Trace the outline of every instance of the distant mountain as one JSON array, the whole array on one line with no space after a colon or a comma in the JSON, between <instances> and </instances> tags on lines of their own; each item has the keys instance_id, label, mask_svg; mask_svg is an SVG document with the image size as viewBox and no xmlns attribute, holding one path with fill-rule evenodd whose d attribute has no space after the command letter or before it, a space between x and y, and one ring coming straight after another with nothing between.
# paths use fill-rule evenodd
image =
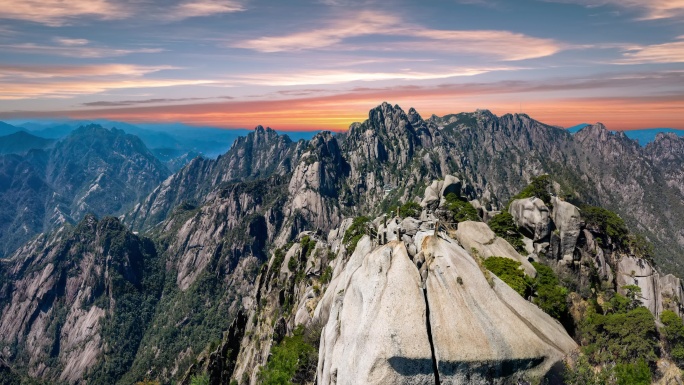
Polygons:
<instances>
[{"instance_id":1,"label":"distant mountain","mask_svg":"<svg viewBox=\"0 0 684 385\"><path fill-rule=\"evenodd\" d=\"M14 126L0 121L0 136L4 136L12 134L16 132L24 130L22 129L24 128Z\"/></svg>"},{"instance_id":2,"label":"distant mountain","mask_svg":"<svg viewBox=\"0 0 684 385\"><path fill-rule=\"evenodd\" d=\"M134 203L142 199L170 174L168 170L147 148L139 138L114 129L110 130L95 125L78 128L51 148L30 150L22 155L12 154L0 155L0 259L39 233L53 229L63 224L78 221L87 213L99 215L119 215L130 209Z\"/></svg>"},{"instance_id":3,"label":"distant mountain","mask_svg":"<svg viewBox=\"0 0 684 385\"><path fill-rule=\"evenodd\" d=\"M583 128L589 125L590 124L584 123L570 127L566 128L566 130L573 134L579 131Z\"/></svg>"},{"instance_id":4,"label":"distant mountain","mask_svg":"<svg viewBox=\"0 0 684 385\"><path fill-rule=\"evenodd\" d=\"M663 133L673 133L680 137L684 137L684 130L668 128L651 128L649 129L627 130L622 131L630 139L638 141L641 146L645 146L655 140L658 134ZM573 134L575 134L590 124L583 123L578 125L566 128L567 131Z\"/></svg>"},{"instance_id":5,"label":"distant mountain","mask_svg":"<svg viewBox=\"0 0 684 385\"><path fill-rule=\"evenodd\" d=\"M675 134L680 137L684 137L684 130L668 128L651 128L653 129L628 130L624 131L625 135L631 139L638 141L641 146L645 146L650 143L654 141L659 134L664 133L671 133Z\"/></svg>"},{"instance_id":6,"label":"distant mountain","mask_svg":"<svg viewBox=\"0 0 684 385\"><path fill-rule=\"evenodd\" d=\"M143 123L134 125L124 122L100 119L89 121L84 120L47 122L30 122L22 123L19 128L14 128L12 132L8 132L4 135L20 130L28 130L34 135L45 138L54 139L63 138L82 125L97 124L105 128L116 128L139 137L152 152L163 162L171 162L172 167L182 166L198 154L211 158L215 158L227 151L238 137L245 136L252 131L241 129L228 129L212 127L201 127L191 126L181 123ZM295 141L302 139L309 140L319 131L302 131L300 132L287 132L288 136Z\"/></svg>"},{"instance_id":7,"label":"distant mountain","mask_svg":"<svg viewBox=\"0 0 684 385\"><path fill-rule=\"evenodd\" d=\"M24 131L19 131L12 134L4 136L0 136L0 154L21 154L33 149L44 149L52 145L56 141L49 139L47 139L30 134Z\"/></svg>"}]
</instances>

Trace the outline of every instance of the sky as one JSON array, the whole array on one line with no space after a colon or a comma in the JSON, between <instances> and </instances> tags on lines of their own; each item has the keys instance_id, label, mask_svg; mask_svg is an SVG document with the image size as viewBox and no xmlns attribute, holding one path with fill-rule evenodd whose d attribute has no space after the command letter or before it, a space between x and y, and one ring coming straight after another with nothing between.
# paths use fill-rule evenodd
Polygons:
<instances>
[{"instance_id":1,"label":"sky","mask_svg":"<svg viewBox=\"0 0 684 385\"><path fill-rule=\"evenodd\" d=\"M385 101L416 110L424 117L486 109L498 114L523 112L545 123L566 127L582 123L602 122L614 130L666 127L684 129L684 0L148 0L3 0L0 9L0 120L64 118L79 119L103 118L134 123L180 122L192 125L250 129L259 124L282 130L345 130L352 122L365 120L370 109Z\"/></svg>"}]
</instances>

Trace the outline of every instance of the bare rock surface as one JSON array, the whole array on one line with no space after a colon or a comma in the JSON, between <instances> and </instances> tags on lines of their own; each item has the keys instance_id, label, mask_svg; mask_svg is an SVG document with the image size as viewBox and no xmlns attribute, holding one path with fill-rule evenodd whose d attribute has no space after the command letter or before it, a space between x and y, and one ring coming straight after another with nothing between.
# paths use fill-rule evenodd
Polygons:
<instances>
[{"instance_id":1,"label":"bare rock surface","mask_svg":"<svg viewBox=\"0 0 684 385\"><path fill-rule=\"evenodd\" d=\"M431 255L427 283L427 298L429 302L430 320L436 360L442 384L465 384L513 383L517 380L541 379L560 361L578 346L567 334L561 324L521 297L503 282L494 277L492 286L483 274L475 260L452 240L431 237L426 240L425 253ZM490 383L492 372L494 379Z\"/></svg>"},{"instance_id":2,"label":"bare rock surface","mask_svg":"<svg viewBox=\"0 0 684 385\"><path fill-rule=\"evenodd\" d=\"M413 240L421 246L412 262L403 241L395 240L373 249L370 238L364 237L342 272L335 277L318 306L314 319L321 319L326 325L322 332L317 379L319 384L434 384L438 377L441 384L506 384L518 381L539 381L556 372L564 358L578 347L560 324L495 277L487 278L473 257L446 235L435 236L426 231L419 231ZM480 236L479 240L485 243L492 238Z\"/></svg>"},{"instance_id":3,"label":"bare rock surface","mask_svg":"<svg viewBox=\"0 0 684 385\"><path fill-rule=\"evenodd\" d=\"M549 236L551 228L550 211L541 199L533 197L531 198L513 200L509 207L509 212L513 217L516 224L524 234L534 241L540 241Z\"/></svg>"},{"instance_id":4,"label":"bare rock surface","mask_svg":"<svg viewBox=\"0 0 684 385\"><path fill-rule=\"evenodd\" d=\"M508 258L520 262L526 274L532 277L536 276L536 271L527 258L521 255L506 241L498 236L490 229L486 223L472 221L460 222L455 235L459 243L467 250L475 249L483 258L488 258L494 256Z\"/></svg>"},{"instance_id":5,"label":"bare rock surface","mask_svg":"<svg viewBox=\"0 0 684 385\"><path fill-rule=\"evenodd\" d=\"M555 225L558 230L560 239L560 253L559 257L567 263L571 263L574 259L574 251L581 229L581 219L580 210L575 206L567 202L561 200L554 196L552 199L553 206L553 210L552 214Z\"/></svg>"}]
</instances>

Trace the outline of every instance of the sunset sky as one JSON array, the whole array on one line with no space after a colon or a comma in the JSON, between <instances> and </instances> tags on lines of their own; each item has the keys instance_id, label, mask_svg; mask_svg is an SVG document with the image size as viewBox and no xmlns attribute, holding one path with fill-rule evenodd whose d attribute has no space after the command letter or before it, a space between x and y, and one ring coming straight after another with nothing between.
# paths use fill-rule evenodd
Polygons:
<instances>
[{"instance_id":1,"label":"sunset sky","mask_svg":"<svg viewBox=\"0 0 684 385\"><path fill-rule=\"evenodd\" d=\"M111 119L132 122L181 122L194 125L247 128L260 124L283 130L345 130L351 122L364 120L371 108L385 101L407 108L414 107L425 117L486 108L497 114L523 112L546 123L562 126L601 121L614 130L661 127L684 128L684 0L271 0L0 0L0 120L52 118Z\"/></svg>"}]
</instances>

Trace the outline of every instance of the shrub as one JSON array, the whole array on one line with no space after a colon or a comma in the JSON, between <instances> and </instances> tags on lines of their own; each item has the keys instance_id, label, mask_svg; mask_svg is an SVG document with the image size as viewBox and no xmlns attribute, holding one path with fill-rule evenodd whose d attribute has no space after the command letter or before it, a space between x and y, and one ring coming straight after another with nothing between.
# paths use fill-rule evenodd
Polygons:
<instances>
[{"instance_id":1,"label":"shrub","mask_svg":"<svg viewBox=\"0 0 684 385\"><path fill-rule=\"evenodd\" d=\"M271 385L301 384L312 380L315 375L316 366L318 361L317 354L317 349L311 344L305 340L303 327L299 327L292 336L285 337L281 343L273 347L271 356L266 364L260 371L259 375L261 384Z\"/></svg>"},{"instance_id":2,"label":"shrub","mask_svg":"<svg viewBox=\"0 0 684 385\"><path fill-rule=\"evenodd\" d=\"M484 260L485 267L517 292L524 297L529 294L531 286L531 281L520 268L521 267L521 263L508 258L500 257L491 257Z\"/></svg>"},{"instance_id":3,"label":"shrub","mask_svg":"<svg viewBox=\"0 0 684 385\"><path fill-rule=\"evenodd\" d=\"M561 286L559 280L551 268L545 265L533 261L533 265L537 271L537 275L534 281L534 288L536 292L536 296L533 301L536 304L545 312L555 318L562 321L566 320L568 316L568 308L566 300L567 296L567 289Z\"/></svg>"},{"instance_id":4,"label":"shrub","mask_svg":"<svg viewBox=\"0 0 684 385\"><path fill-rule=\"evenodd\" d=\"M529 185L524 188L521 192L511 198L510 202L517 199L524 199L534 197L541 199L546 205L551 205L551 196L550 191L551 187L551 179L549 175L542 175L537 177L533 178Z\"/></svg>"},{"instance_id":5,"label":"shrub","mask_svg":"<svg viewBox=\"0 0 684 385\"><path fill-rule=\"evenodd\" d=\"M620 363L615 366L615 372L617 381L617 385L650 385L651 383L652 377L649 366L644 359L640 359L635 362L625 363Z\"/></svg>"},{"instance_id":6,"label":"shrub","mask_svg":"<svg viewBox=\"0 0 684 385\"><path fill-rule=\"evenodd\" d=\"M492 231L498 236L506 240L520 253L524 255L527 255L522 239L523 235L519 232L511 214L507 212L503 212L491 218L488 224Z\"/></svg>"},{"instance_id":7,"label":"shrub","mask_svg":"<svg viewBox=\"0 0 684 385\"><path fill-rule=\"evenodd\" d=\"M581 206L581 214L587 226L595 228L609 236L613 241L620 245L625 245L629 233L624 221L615 213L600 207L586 205Z\"/></svg>"},{"instance_id":8,"label":"shrub","mask_svg":"<svg viewBox=\"0 0 684 385\"><path fill-rule=\"evenodd\" d=\"M463 198L458 197L455 193L449 193L446 198L447 205L447 209L452 220L456 222L473 221L479 221L480 219L477 211L468 201Z\"/></svg>"},{"instance_id":9,"label":"shrub","mask_svg":"<svg viewBox=\"0 0 684 385\"><path fill-rule=\"evenodd\" d=\"M681 367L684 362L684 323L680 317L674 312L670 310L664 310L661 315L660 319L664 326L661 330L671 357L676 364Z\"/></svg>"},{"instance_id":10,"label":"shrub","mask_svg":"<svg viewBox=\"0 0 684 385\"><path fill-rule=\"evenodd\" d=\"M198 375L194 376L191 378L190 385L208 385L210 384L210 380L208 374L204 373L206 374Z\"/></svg>"},{"instance_id":11,"label":"shrub","mask_svg":"<svg viewBox=\"0 0 684 385\"><path fill-rule=\"evenodd\" d=\"M403 218L412 217L417 218L421 215L422 208L417 202L410 201L399 207L399 216Z\"/></svg>"},{"instance_id":12,"label":"shrub","mask_svg":"<svg viewBox=\"0 0 684 385\"><path fill-rule=\"evenodd\" d=\"M368 223L370 222L370 218L363 216L354 219L351 226L347 229L343 238L343 241L349 254L353 253L359 240L366 234L368 227Z\"/></svg>"},{"instance_id":13,"label":"shrub","mask_svg":"<svg viewBox=\"0 0 684 385\"><path fill-rule=\"evenodd\" d=\"M610 301L610 306L606 307L607 314L601 314L591 308L584 319L579 323L579 340L583 341L585 345L584 350L593 364L615 363L620 364L632 363L642 358L647 364L652 364L657 360L658 336L655 320L649 310L644 307L629 310L629 299L617 294Z\"/></svg>"},{"instance_id":14,"label":"shrub","mask_svg":"<svg viewBox=\"0 0 684 385\"><path fill-rule=\"evenodd\" d=\"M327 266L323 272L320 278L321 283L325 284L329 283L332 277L332 275L333 271L331 266Z\"/></svg>"}]
</instances>

